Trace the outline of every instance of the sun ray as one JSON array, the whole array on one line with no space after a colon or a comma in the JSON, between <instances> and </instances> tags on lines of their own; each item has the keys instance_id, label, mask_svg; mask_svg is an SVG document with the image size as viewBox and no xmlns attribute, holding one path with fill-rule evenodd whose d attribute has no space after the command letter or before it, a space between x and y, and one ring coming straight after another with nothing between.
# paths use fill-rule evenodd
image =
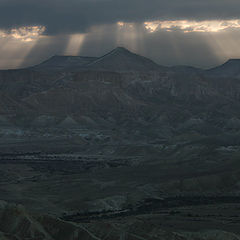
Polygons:
<instances>
[{"instance_id":1,"label":"sun ray","mask_svg":"<svg viewBox=\"0 0 240 240\"><path fill-rule=\"evenodd\" d=\"M25 26L23 27L17 28L13 28L8 31L6 31L0 30L1 49L1 53L4 54L4 52L6 52L6 56L3 61L1 65L2 65L1 68L5 68L5 66L8 66L8 68L17 68L21 66L29 52L33 49L36 44L37 40L42 36L46 29L44 26Z\"/></svg>"},{"instance_id":2,"label":"sun ray","mask_svg":"<svg viewBox=\"0 0 240 240\"><path fill-rule=\"evenodd\" d=\"M138 46L137 46L139 34L138 35L137 27L136 23L129 23L119 22L118 21L117 26L116 43L119 46L127 45L130 50L135 51L138 49Z\"/></svg>"},{"instance_id":3,"label":"sun ray","mask_svg":"<svg viewBox=\"0 0 240 240\"><path fill-rule=\"evenodd\" d=\"M10 67L8 68L17 68L21 67L22 63L24 62L25 58L27 55L35 45L37 41L25 42L20 42L16 40L12 39L13 40L9 40L7 44L5 46L5 51L7 51L7 57L5 60L5 65L8 66Z\"/></svg>"},{"instance_id":4,"label":"sun ray","mask_svg":"<svg viewBox=\"0 0 240 240\"><path fill-rule=\"evenodd\" d=\"M64 52L65 55L79 55L79 54L81 51L84 41L86 37L86 34L74 34L70 36L68 44Z\"/></svg>"}]
</instances>

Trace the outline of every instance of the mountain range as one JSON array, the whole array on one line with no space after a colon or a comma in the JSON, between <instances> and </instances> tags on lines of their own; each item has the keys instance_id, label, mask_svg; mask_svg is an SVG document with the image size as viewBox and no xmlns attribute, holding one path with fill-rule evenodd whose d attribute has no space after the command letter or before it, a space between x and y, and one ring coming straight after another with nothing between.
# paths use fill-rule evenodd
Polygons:
<instances>
[{"instance_id":1,"label":"mountain range","mask_svg":"<svg viewBox=\"0 0 240 240\"><path fill-rule=\"evenodd\" d=\"M240 91L239 77L240 69L240 60L229 60L224 64L213 69L205 70L187 66L166 67L160 66L149 59L135 54L124 48L118 47L100 58L75 56L54 56L40 64L29 68L12 70L0 70L0 93L1 103L0 113L8 123L3 124L25 127L58 127L63 122L69 121L68 127L72 127L87 128L94 126L101 128L132 126L140 129L146 125L153 128L161 126L175 131L193 119L201 119L202 127L208 129L222 128L232 119L240 119L240 115L238 110Z\"/></svg>"},{"instance_id":2,"label":"mountain range","mask_svg":"<svg viewBox=\"0 0 240 240\"><path fill-rule=\"evenodd\" d=\"M123 48L118 48L99 58L75 56L54 56L38 65L23 69L0 71L0 194L0 239L21 239L35 240L116 239L167 239L177 240L240 239L239 223L240 181L240 60L230 60L218 67L207 70L186 66L164 67Z\"/></svg>"}]
</instances>

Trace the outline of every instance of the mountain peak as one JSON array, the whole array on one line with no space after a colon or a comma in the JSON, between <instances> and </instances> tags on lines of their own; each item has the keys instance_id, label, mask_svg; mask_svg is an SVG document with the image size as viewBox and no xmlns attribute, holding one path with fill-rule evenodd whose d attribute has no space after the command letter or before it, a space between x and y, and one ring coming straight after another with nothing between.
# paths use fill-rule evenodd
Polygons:
<instances>
[{"instance_id":1,"label":"mountain peak","mask_svg":"<svg viewBox=\"0 0 240 240\"><path fill-rule=\"evenodd\" d=\"M147 58L134 53L123 47L117 47L108 53L94 61L88 64L87 66L93 69L101 70L116 71L124 72L133 71L152 71L159 70L160 66L155 63L151 60Z\"/></svg>"},{"instance_id":2,"label":"mountain peak","mask_svg":"<svg viewBox=\"0 0 240 240\"><path fill-rule=\"evenodd\" d=\"M100 59L106 57L106 56L115 55L137 55L133 53L127 49L123 47L118 47L114 49L101 57L100 58Z\"/></svg>"},{"instance_id":3,"label":"mountain peak","mask_svg":"<svg viewBox=\"0 0 240 240\"><path fill-rule=\"evenodd\" d=\"M131 52L127 49L123 47L118 47L113 50L111 51L114 52L129 52L127 53Z\"/></svg>"},{"instance_id":4,"label":"mountain peak","mask_svg":"<svg viewBox=\"0 0 240 240\"><path fill-rule=\"evenodd\" d=\"M87 69L97 70L114 71L126 72L133 71L158 71L162 68L151 60L147 58L134 53L123 47L117 47L111 51L101 57L94 57L72 56L67 56L55 55L38 65L34 66L34 69L43 70L60 71L64 70L65 71L77 71Z\"/></svg>"}]
</instances>

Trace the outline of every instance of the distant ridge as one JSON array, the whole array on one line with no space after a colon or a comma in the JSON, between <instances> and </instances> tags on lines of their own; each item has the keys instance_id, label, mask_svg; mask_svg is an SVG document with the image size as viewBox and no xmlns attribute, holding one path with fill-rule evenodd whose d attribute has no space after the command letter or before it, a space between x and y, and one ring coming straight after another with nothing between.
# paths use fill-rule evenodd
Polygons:
<instances>
[{"instance_id":1,"label":"distant ridge","mask_svg":"<svg viewBox=\"0 0 240 240\"><path fill-rule=\"evenodd\" d=\"M88 64L87 67L91 68L92 69L102 70L121 71L143 71L160 70L162 67L157 64L151 60L145 57L135 54L123 47L118 47L116 48L105 55Z\"/></svg>"},{"instance_id":2,"label":"distant ridge","mask_svg":"<svg viewBox=\"0 0 240 240\"><path fill-rule=\"evenodd\" d=\"M78 56L65 56L55 55L41 63L40 64L33 67L34 69L51 70L69 70L79 68L97 59L97 57Z\"/></svg>"},{"instance_id":3,"label":"distant ridge","mask_svg":"<svg viewBox=\"0 0 240 240\"><path fill-rule=\"evenodd\" d=\"M23 70L5 71L0 71L0 114L17 126L45 127L58 125L69 128L88 128L106 127L134 125L145 126L146 122L153 126L165 123L164 135L169 133L168 125L170 121L177 130L177 124L187 123L187 128L191 128L198 124L205 128L205 121L209 116L209 112L216 111L210 118L217 121L220 113L222 123L234 117L240 119L239 107L240 103L240 82L237 78L240 74L240 59L231 59L217 68L209 70L203 70L187 66L163 67L146 58L136 54L122 47L118 47L101 57L65 56L55 56L34 67ZM203 123L196 121L190 119L202 119ZM2 125L6 124L4 118ZM216 103L217 108L212 107Z\"/></svg>"},{"instance_id":4,"label":"distant ridge","mask_svg":"<svg viewBox=\"0 0 240 240\"><path fill-rule=\"evenodd\" d=\"M208 70L207 72L208 74L220 76L225 77L239 77L240 75L240 59L230 59L223 64L214 68Z\"/></svg>"},{"instance_id":5,"label":"distant ridge","mask_svg":"<svg viewBox=\"0 0 240 240\"><path fill-rule=\"evenodd\" d=\"M240 59L230 59L223 64L214 68L206 70L190 66L181 65L177 66L167 67L159 65L153 61L147 58L132 52L127 49L123 47L118 47L104 55L100 57L76 56L67 56L55 55L39 64L28 69L43 71L68 71L73 72L89 70L94 71L128 72L134 71L137 72L147 72L152 71L171 72L179 74L186 74L195 75L202 74L208 76L229 77L240 78Z\"/></svg>"},{"instance_id":6,"label":"distant ridge","mask_svg":"<svg viewBox=\"0 0 240 240\"><path fill-rule=\"evenodd\" d=\"M160 66L151 60L145 57L133 53L125 48L121 47L118 47L106 54L100 57L75 56L63 56L57 55L53 56L45 61L31 68L37 70L68 71L94 70L97 70L126 72L131 71L154 71L158 70L165 69L165 67Z\"/></svg>"}]
</instances>

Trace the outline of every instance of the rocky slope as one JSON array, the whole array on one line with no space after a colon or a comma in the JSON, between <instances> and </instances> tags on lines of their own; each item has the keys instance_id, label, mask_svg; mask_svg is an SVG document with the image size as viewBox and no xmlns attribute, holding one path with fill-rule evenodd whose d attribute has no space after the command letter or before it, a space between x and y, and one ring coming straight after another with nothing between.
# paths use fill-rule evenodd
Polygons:
<instances>
[{"instance_id":1,"label":"rocky slope","mask_svg":"<svg viewBox=\"0 0 240 240\"><path fill-rule=\"evenodd\" d=\"M94 57L90 57L74 56L54 56L49 59L43 62L38 65L32 67L34 68L31 69L42 71L75 71L84 66L98 59L99 58Z\"/></svg>"},{"instance_id":2,"label":"rocky slope","mask_svg":"<svg viewBox=\"0 0 240 240\"><path fill-rule=\"evenodd\" d=\"M167 240L165 239L174 240L221 240L225 239L232 240L236 240L240 239L240 236L236 234L224 231L216 230L207 230L195 232L180 231L176 229L174 231L170 231L161 227L161 225L156 225L150 220L139 217L139 219L130 218L123 221L119 219L112 222L108 221L85 223L76 223L68 222L46 215L30 215L21 205L8 204L4 202L0 202L0 240L7 240L17 239L26 240L74 240L78 239L87 240L100 240L107 239L105 240L121 239L136 240L140 239L149 240Z\"/></svg>"}]
</instances>

